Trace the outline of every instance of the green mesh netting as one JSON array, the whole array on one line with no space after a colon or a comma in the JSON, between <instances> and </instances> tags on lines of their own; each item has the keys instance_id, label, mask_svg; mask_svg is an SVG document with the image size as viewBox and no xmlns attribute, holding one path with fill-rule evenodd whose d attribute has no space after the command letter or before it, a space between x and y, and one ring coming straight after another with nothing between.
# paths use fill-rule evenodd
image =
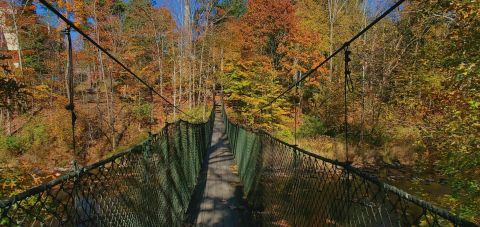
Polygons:
<instances>
[{"instance_id":1,"label":"green mesh netting","mask_svg":"<svg viewBox=\"0 0 480 227\"><path fill-rule=\"evenodd\" d=\"M226 132L237 164L240 177L250 205L254 210L255 221L258 225L267 226L476 226L464 220L396 188L381 182L375 178L347 164L322 157L281 141L262 131L257 132L249 131L229 121L223 107L222 112L226 127Z\"/></svg>"},{"instance_id":2,"label":"green mesh netting","mask_svg":"<svg viewBox=\"0 0 480 227\"><path fill-rule=\"evenodd\" d=\"M126 151L50 182L22 193L5 201L0 201L0 226L154 226L182 226L192 192L194 188L205 156L210 145L215 113L214 110L206 123L196 124L180 121L168 125L159 133L152 136L146 141Z\"/></svg>"}]
</instances>

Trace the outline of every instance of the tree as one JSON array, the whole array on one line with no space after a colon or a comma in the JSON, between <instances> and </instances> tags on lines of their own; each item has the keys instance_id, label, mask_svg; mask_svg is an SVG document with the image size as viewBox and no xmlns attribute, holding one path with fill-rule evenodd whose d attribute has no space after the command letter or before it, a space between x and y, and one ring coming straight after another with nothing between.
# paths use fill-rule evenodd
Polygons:
<instances>
[{"instance_id":1,"label":"tree","mask_svg":"<svg viewBox=\"0 0 480 227\"><path fill-rule=\"evenodd\" d=\"M289 0L283 0L274 2L265 0L248 0L248 11L242 18L242 30L244 34L244 56L264 55L269 56L272 67L277 70L282 68L281 62L286 53L282 50L282 46L286 46L288 42L292 41L293 34L295 31L295 11L293 3Z\"/></svg>"},{"instance_id":2,"label":"tree","mask_svg":"<svg viewBox=\"0 0 480 227\"><path fill-rule=\"evenodd\" d=\"M480 81L480 57L472 51L480 48L480 20L479 16L480 6L472 2L451 2L434 1L430 2L413 2L410 9L422 9L410 15L411 20L419 25L408 24L410 32L421 40L418 46L418 54L411 57L422 63L411 69L407 64L405 67L420 74L428 75L429 83L435 82L435 86L427 90L421 84L423 96L430 102L423 103L423 107L426 111L424 117L427 123L423 129L424 142L431 154L430 159L434 166L450 177L454 191L451 197L455 200L454 206L463 216L479 223L480 191L480 182L477 177L480 170L480 141L478 137L480 133L480 113L479 109L480 97L478 92ZM427 72L436 72L433 75Z\"/></svg>"}]
</instances>

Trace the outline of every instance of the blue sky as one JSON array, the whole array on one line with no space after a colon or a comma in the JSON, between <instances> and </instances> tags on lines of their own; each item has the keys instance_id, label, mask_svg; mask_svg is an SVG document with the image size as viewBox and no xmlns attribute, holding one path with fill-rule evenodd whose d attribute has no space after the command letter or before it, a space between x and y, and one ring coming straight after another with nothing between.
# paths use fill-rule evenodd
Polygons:
<instances>
[{"instance_id":1,"label":"blue sky","mask_svg":"<svg viewBox=\"0 0 480 227\"><path fill-rule=\"evenodd\" d=\"M156 6L159 7L165 7L169 8L178 24L181 23L183 12L182 6L181 4L183 0L155 0Z\"/></svg>"},{"instance_id":2,"label":"blue sky","mask_svg":"<svg viewBox=\"0 0 480 227\"><path fill-rule=\"evenodd\" d=\"M177 24L181 25L183 21L183 0L152 0L152 1L156 7L167 7L172 13L175 20ZM366 0L368 9L370 16L374 17L378 15L384 11L389 7L394 4L397 0ZM47 20L51 20L50 24L54 25L57 20L56 16L49 12L47 12L45 8L40 5L42 4L37 4L37 8L37 12L42 15L47 16ZM197 7L196 0L191 0L192 8L192 13ZM78 35L76 32L73 32L72 35L75 40ZM134 0L124 0L127 1L136 1ZM71 19L74 20L73 16Z\"/></svg>"},{"instance_id":3,"label":"blue sky","mask_svg":"<svg viewBox=\"0 0 480 227\"><path fill-rule=\"evenodd\" d=\"M183 15L183 8L182 6L183 0L152 0L157 7L166 7L170 9L177 22L181 24ZM36 10L38 14L43 15L47 15L51 14L44 8L42 4L38 3L33 3L37 5L37 6ZM52 16L51 18L52 20L51 24L56 24L53 22L57 19ZM69 18L72 19L74 18Z\"/></svg>"},{"instance_id":4,"label":"blue sky","mask_svg":"<svg viewBox=\"0 0 480 227\"><path fill-rule=\"evenodd\" d=\"M183 5L182 5L184 0L153 0L156 4L156 6L161 7L165 7L169 8L174 16L176 21L180 24L182 23L183 11ZM370 17L371 16L376 16L382 13L383 12L397 1L398 0L366 0L368 9ZM195 7L195 0L191 0L193 7Z\"/></svg>"},{"instance_id":5,"label":"blue sky","mask_svg":"<svg viewBox=\"0 0 480 227\"><path fill-rule=\"evenodd\" d=\"M183 0L152 0L157 7L166 7L170 9L177 23L181 25L183 18ZM395 0L366 0L367 2L369 13L371 16L375 16L386 10L389 6L393 5ZM46 10L42 7L37 7L37 12L42 15L46 15ZM192 8L196 8L195 0L191 0ZM127 1L133 1L131 0L124 0ZM192 9L192 13L193 11L195 9ZM42 4L37 4L40 5Z\"/></svg>"},{"instance_id":6,"label":"blue sky","mask_svg":"<svg viewBox=\"0 0 480 227\"><path fill-rule=\"evenodd\" d=\"M387 10L389 8L397 2L399 0L365 0L367 1L369 14L371 17L375 17ZM395 18L399 16L398 15L395 10L389 15ZM398 8L403 9L405 3Z\"/></svg>"},{"instance_id":7,"label":"blue sky","mask_svg":"<svg viewBox=\"0 0 480 227\"><path fill-rule=\"evenodd\" d=\"M183 16L184 12L183 7L183 1L185 0L152 0L158 8L159 7L167 7L172 13L175 19L178 24L182 24L183 20ZM191 0L192 8L192 14L197 7L196 1L195 0Z\"/></svg>"}]
</instances>

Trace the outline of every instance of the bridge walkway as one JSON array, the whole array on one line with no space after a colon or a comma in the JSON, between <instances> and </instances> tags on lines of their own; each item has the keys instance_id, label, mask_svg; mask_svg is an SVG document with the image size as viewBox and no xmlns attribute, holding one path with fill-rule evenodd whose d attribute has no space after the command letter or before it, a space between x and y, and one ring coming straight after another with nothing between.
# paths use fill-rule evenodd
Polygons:
<instances>
[{"instance_id":1,"label":"bridge walkway","mask_svg":"<svg viewBox=\"0 0 480 227\"><path fill-rule=\"evenodd\" d=\"M230 151L228 141L225 132L225 127L219 106L217 107L211 146L208 152L206 163L202 170L187 213L187 226L251 226L251 223L247 223L250 219L250 213L243 198L243 188L237 173L237 169L232 152Z\"/></svg>"}]
</instances>

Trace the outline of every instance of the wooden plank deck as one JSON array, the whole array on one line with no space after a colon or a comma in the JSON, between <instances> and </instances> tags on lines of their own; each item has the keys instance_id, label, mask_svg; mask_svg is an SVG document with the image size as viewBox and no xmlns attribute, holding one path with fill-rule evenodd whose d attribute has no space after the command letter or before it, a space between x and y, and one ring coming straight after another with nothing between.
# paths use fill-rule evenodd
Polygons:
<instances>
[{"instance_id":1,"label":"wooden plank deck","mask_svg":"<svg viewBox=\"0 0 480 227\"><path fill-rule=\"evenodd\" d=\"M247 208L245 200L243 198L243 189L236 171L234 157L229 148L224 130L225 126L220 112L217 107L216 117L212 139L212 144L204 167L201 172L198 184L192 197L187 215L187 226L251 226L250 219L250 213Z\"/></svg>"}]
</instances>

